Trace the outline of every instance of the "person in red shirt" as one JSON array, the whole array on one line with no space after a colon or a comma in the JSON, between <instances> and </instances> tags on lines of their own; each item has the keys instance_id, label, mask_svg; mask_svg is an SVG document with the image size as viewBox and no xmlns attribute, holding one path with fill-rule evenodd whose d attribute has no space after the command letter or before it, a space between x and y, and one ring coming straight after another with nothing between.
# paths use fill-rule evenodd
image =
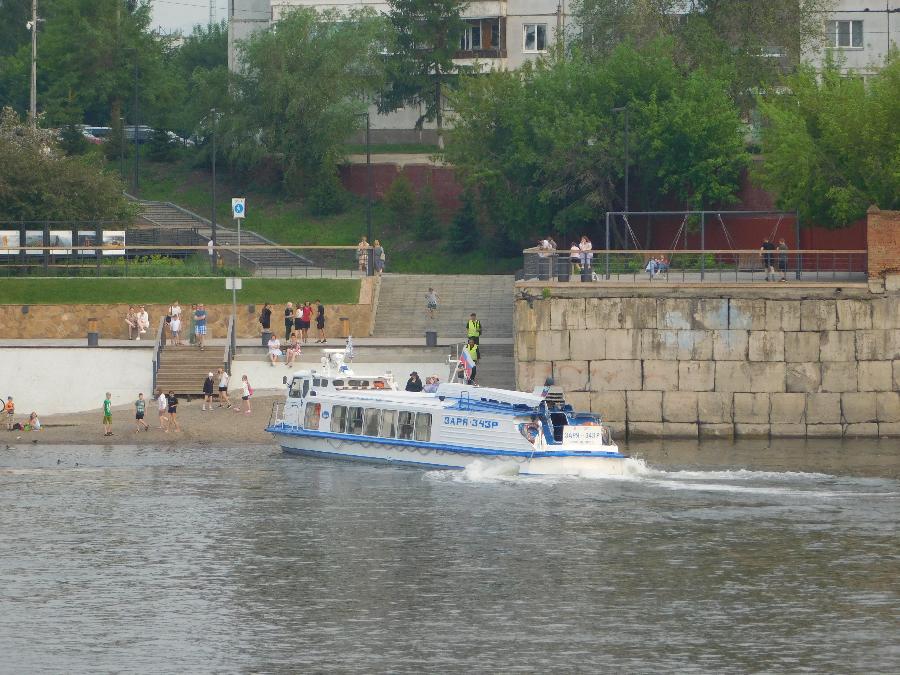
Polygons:
<instances>
[{"instance_id":1,"label":"person in red shirt","mask_svg":"<svg viewBox=\"0 0 900 675\"><path fill-rule=\"evenodd\" d=\"M311 323L313 310L309 301L307 301L303 304L301 319L301 325L302 343L308 343L308 333Z\"/></svg>"}]
</instances>

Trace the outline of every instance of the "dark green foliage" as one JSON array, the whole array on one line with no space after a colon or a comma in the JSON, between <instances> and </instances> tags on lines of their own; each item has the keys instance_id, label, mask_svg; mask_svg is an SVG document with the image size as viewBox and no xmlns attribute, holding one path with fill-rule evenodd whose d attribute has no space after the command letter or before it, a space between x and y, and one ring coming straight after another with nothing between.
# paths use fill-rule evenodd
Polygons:
<instances>
[{"instance_id":1,"label":"dark green foliage","mask_svg":"<svg viewBox=\"0 0 900 675\"><path fill-rule=\"evenodd\" d=\"M759 102L765 121L762 138L764 162L758 172L764 186L776 193L778 208L799 210L802 222L830 227L846 226L863 217L871 204L883 209L900 209L900 59L895 59L867 82L859 78L844 76L838 64L828 63L820 74L804 66L789 82L791 93L774 94Z\"/></svg>"},{"instance_id":2,"label":"dark green foliage","mask_svg":"<svg viewBox=\"0 0 900 675\"><path fill-rule=\"evenodd\" d=\"M318 216L337 214L343 212L346 208L348 197L336 173L332 171L316 181L312 188L307 192L307 205L311 214Z\"/></svg>"},{"instance_id":3,"label":"dark green foliage","mask_svg":"<svg viewBox=\"0 0 900 675\"><path fill-rule=\"evenodd\" d=\"M402 231L408 229L412 224L416 208L415 195L412 184L405 174L400 173L391 184L384 195L384 202L389 212L394 226Z\"/></svg>"},{"instance_id":4,"label":"dark green foliage","mask_svg":"<svg viewBox=\"0 0 900 675\"><path fill-rule=\"evenodd\" d=\"M155 129L147 145L147 154L149 159L156 161L171 161L176 156L176 146L173 145L166 130L162 129Z\"/></svg>"},{"instance_id":5,"label":"dark green foliage","mask_svg":"<svg viewBox=\"0 0 900 675\"><path fill-rule=\"evenodd\" d=\"M88 143L80 129L74 124L67 124L60 130L59 141L59 148L67 155L80 155L85 153L88 148Z\"/></svg>"},{"instance_id":6,"label":"dark green foliage","mask_svg":"<svg viewBox=\"0 0 900 675\"><path fill-rule=\"evenodd\" d=\"M453 218L452 223L448 231L447 247L450 252L459 253L469 253L478 246L480 237L476 207L476 200L472 192L467 190L460 196L460 206Z\"/></svg>"},{"instance_id":7,"label":"dark green foliage","mask_svg":"<svg viewBox=\"0 0 900 675\"><path fill-rule=\"evenodd\" d=\"M419 205L416 214L416 221L415 226L417 237L421 240L433 240L440 237L440 226L437 215L438 207L431 184L426 184L420 193L419 198Z\"/></svg>"}]
</instances>

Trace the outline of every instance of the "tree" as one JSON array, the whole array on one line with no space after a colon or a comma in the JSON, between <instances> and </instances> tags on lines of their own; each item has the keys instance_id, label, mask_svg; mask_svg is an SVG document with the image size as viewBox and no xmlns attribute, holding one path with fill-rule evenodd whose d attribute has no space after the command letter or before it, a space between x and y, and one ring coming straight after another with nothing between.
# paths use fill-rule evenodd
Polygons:
<instances>
[{"instance_id":1,"label":"tree","mask_svg":"<svg viewBox=\"0 0 900 675\"><path fill-rule=\"evenodd\" d=\"M803 221L833 228L846 226L863 217L872 203L883 209L900 208L900 108L900 59L894 59L866 83L861 77L844 77L838 64L828 61L820 74L810 67L803 67L788 81L789 91L759 99L764 121L762 139L764 160L758 173L763 185L776 194L778 208L798 210Z\"/></svg>"},{"instance_id":2,"label":"tree","mask_svg":"<svg viewBox=\"0 0 900 675\"><path fill-rule=\"evenodd\" d=\"M134 206L124 198L122 182L114 175L103 171L94 157L66 157L56 146L52 132L25 124L12 109L7 107L0 112L0 152L5 159L0 164L0 198L9 221L129 219L135 214Z\"/></svg>"},{"instance_id":3,"label":"tree","mask_svg":"<svg viewBox=\"0 0 900 675\"><path fill-rule=\"evenodd\" d=\"M277 31L257 32L240 46L241 71L234 78L234 97L229 103L220 127L225 155L236 170L248 171L264 160L276 160L282 168L284 189L289 193L303 194L317 184L334 180L335 165L344 156L346 139L362 124L361 114L383 82L380 54L385 37L384 23L369 10L358 10L343 14L328 10L320 14L309 8L298 8L286 14L278 23Z\"/></svg>"},{"instance_id":4,"label":"tree","mask_svg":"<svg viewBox=\"0 0 900 675\"><path fill-rule=\"evenodd\" d=\"M412 224L416 206L415 201L415 194L411 181L401 172L390 185L384 196L384 202L388 209L393 222L393 226L401 230L407 230Z\"/></svg>"},{"instance_id":5,"label":"tree","mask_svg":"<svg viewBox=\"0 0 900 675\"><path fill-rule=\"evenodd\" d=\"M433 240L440 237L440 226L438 221L437 212L438 205L431 184L427 183L422 190L419 196L419 205L416 214L416 233L419 239L424 240Z\"/></svg>"},{"instance_id":6,"label":"tree","mask_svg":"<svg viewBox=\"0 0 900 675\"><path fill-rule=\"evenodd\" d=\"M453 87L459 73L471 70L454 64L453 58L459 47L459 39L465 27L461 15L468 3L457 0L389 0L390 10L388 16L395 33L392 53L387 58L387 84L378 101L378 110L383 113L397 110L405 106L421 106L421 113L415 125L416 129L421 129L426 121L436 123L439 147L443 148L444 101L448 87Z\"/></svg>"},{"instance_id":7,"label":"tree","mask_svg":"<svg viewBox=\"0 0 900 675\"><path fill-rule=\"evenodd\" d=\"M611 109L627 108L630 119L630 209L655 208L672 202L693 206L727 203L737 191L740 172L746 161L739 112L729 96L726 83L703 69L686 75L675 63L672 40L655 40L640 50L626 43L601 60L562 55L525 66L518 72L497 72L465 79L453 102L456 122L445 154L468 186L477 186L481 202L491 204L491 216L506 229L506 235L522 240L552 230L562 234L586 230L602 221L604 211L623 208L624 158L623 119Z\"/></svg>"},{"instance_id":8,"label":"tree","mask_svg":"<svg viewBox=\"0 0 900 675\"><path fill-rule=\"evenodd\" d=\"M477 215L476 198L473 189L465 189L460 197L460 206L455 214L448 232L447 248L451 253L468 253L477 248L480 236Z\"/></svg>"},{"instance_id":9,"label":"tree","mask_svg":"<svg viewBox=\"0 0 900 675\"><path fill-rule=\"evenodd\" d=\"M753 90L782 81L785 72L800 62L804 53L820 43L824 33L823 13L832 8L833 0L700 0L687 3L682 0L577 0L573 8L580 33L571 40L593 58L606 56L619 45L628 42L642 48L660 37L672 38L678 46L674 52L680 67L690 70L701 66L729 83L732 96L744 109L752 106Z\"/></svg>"}]
</instances>

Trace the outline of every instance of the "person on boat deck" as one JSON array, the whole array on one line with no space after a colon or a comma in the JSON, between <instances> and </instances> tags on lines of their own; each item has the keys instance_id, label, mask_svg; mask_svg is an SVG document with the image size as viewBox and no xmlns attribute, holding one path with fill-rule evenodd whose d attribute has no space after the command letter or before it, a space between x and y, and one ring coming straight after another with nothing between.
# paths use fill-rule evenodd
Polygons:
<instances>
[{"instance_id":1,"label":"person on boat deck","mask_svg":"<svg viewBox=\"0 0 900 675\"><path fill-rule=\"evenodd\" d=\"M425 385L423 391L427 393L433 393L437 392L438 387L440 383L440 379L434 375L426 378Z\"/></svg>"},{"instance_id":2,"label":"person on boat deck","mask_svg":"<svg viewBox=\"0 0 900 675\"><path fill-rule=\"evenodd\" d=\"M424 387L420 378L417 372L413 371L410 376L406 384L405 390L411 392L422 392Z\"/></svg>"}]
</instances>

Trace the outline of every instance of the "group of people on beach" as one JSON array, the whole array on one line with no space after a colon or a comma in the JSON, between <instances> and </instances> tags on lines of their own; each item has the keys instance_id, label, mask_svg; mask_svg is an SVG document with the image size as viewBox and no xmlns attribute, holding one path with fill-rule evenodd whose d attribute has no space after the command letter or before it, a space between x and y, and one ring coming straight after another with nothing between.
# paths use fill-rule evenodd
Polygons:
<instances>
[{"instance_id":1,"label":"group of people on beach","mask_svg":"<svg viewBox=\"0 0 900 675\"><path fill-rule=\"evenodd\" d=\"M36 412L32 411L27 419L17 422L15 419L15 403L12 396L8 396L3 408L6 418L8 431L40 431L42 427L40 420Z\"/></svg>"}]
</instances>

